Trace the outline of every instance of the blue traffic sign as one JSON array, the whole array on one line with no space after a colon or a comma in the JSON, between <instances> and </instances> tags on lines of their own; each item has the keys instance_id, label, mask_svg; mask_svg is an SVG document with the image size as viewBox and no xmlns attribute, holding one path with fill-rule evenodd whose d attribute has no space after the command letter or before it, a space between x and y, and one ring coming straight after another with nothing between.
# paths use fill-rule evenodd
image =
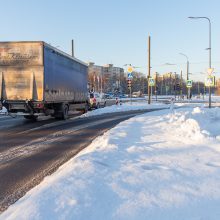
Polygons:
<instances>
[{"instance_id":1,"label":"blue traffic sign","mask_svg":"<svg viewBox=\"0 0 220 220\"><path fill-rule=\"evenodd\" d=\"M132 79L133 77L134 76L130 73L128 73L128 77L127 75L128 79Z\"/></svg>"}]
</instances>

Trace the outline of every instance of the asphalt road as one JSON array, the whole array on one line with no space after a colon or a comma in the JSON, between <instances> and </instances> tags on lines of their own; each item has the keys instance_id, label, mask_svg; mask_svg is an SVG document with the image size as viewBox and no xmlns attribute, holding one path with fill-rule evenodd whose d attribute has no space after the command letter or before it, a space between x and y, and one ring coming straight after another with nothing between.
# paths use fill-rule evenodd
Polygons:
<instances>
[{"instance_id":1,"label":"asphalt road","mask_svg":"<svg viewBox=\"0 0 220 220\"><path fill-rule=\"evenodd\" d=\"M14 119L9 117L0 117L0 212L3 211L20 198L28 191L36 185L40 183L45 176L49 175L58 169L58 167L64 163L90 144L95 138L122 121L144 112L153 111L151 110L137 111L108 114L86 118L72 117L65 121L57 121L52 118L42 118L35 122L29 121L19 117Z\"/></svg>"}]
</instances>

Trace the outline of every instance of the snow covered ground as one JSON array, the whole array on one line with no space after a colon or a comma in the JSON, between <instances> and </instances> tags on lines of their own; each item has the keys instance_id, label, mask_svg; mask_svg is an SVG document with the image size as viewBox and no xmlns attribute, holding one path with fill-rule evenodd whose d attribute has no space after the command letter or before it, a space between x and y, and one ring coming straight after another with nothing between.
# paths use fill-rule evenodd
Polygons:
<instances>
[{"instance_id":1,"label":"snow covered ground","mask_svg":"<svg viewBox=\"0 0 220 220\"><path fill-rule=\"evenodd\" d=\"M154 109L169 108L170 106L166 104L158 103L153 103L149 105L148 106L147 101L137 101L139 102L135 102L129 103L131 102L123 103L122 105L118 105L106 106L105 108L101 108L96 110L90 111L85 114L84 114L79 117L86 117L99 115L108 113L121 112L129 111L133 110L137 110Z\"/></svg>"},{"instance_id":2,"label":"snow covered ground","mask_svg":"<svg viewBox=\"0 0 220 220\"><path fill-rule=\"evenodd\" d=\"M0 111L0 113L6 113L7 111L7 110L4 106Z\"/></svg>"},{"instance_id":3,"label":"snow covered ground","mask_svg":"<svg viewBox=\"0 0 220 220\"><path fill-rule=\"evenodd\" d=\"M103 135L94 140L92 144L75 157L65 164L56 172L50 176L45 178L43 182L34 188L2 214L0 216L0 220L11 219L66 219L89 220L144 220L148 219L153 220L220 220L220 214L220 108L214 108L210 109L201 107L187 107L179 109L169 109L148 113L135 117L123 122Z\"/></svg>"}]
</instances>

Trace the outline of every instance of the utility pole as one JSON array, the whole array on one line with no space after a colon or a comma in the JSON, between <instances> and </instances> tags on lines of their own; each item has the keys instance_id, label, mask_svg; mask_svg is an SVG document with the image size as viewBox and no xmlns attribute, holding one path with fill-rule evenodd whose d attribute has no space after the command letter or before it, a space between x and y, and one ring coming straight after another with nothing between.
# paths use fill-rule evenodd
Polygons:
<instances>
[{"instance_id":1,"label":"utility pole","mask_svg":"<svg viewBox=\"0 0 220 220\"><path fill-rule=\"evenodd\" d=\"M151 102L151 90L149 85L150 73L151 66L150 63L151 49L151 38L149 35L148 40L148 104L152 103Z\"/></svg>"},{"instance_id":2,"label":"utility pole","mask_svg":"<svg viewBox=\"0 0 220 220\"><path fill-rule=\"evenodd\" d=\"M187 86L187 99L190 99L191 94L190 96L191 92L191 88L190 87L188 88ZM187 82L189 79L189 62L187 59Z\"/></svg>"},{"instance_id":3,"label":"utility pole","mask_svg":"<svg viewBox=\"0 0 220 220\"><path fill-rule=\"evenodd\" d=\"M182 98L182 71L181 69L181 73L180 84L180 90L181 100Z\"/></svg>"},{"instance_id":4,"label":"utility pole","mask_svg":"<svg viewBox=\"0 0 220 220\"><path fill-rule=\"evenodd\" d=\"M169 75L169 79L170 83L169 81L170 85L169 84L170 87L170 95L172 95L172 85L171 78L172 72L170 72Z\"/></svg>"},{"instance_id":5,"label":"utility pole","mask_svg":"<svg viewBox=\"0 0 220 220\"><path fill-rule=\"evenodd\" d=\"M157 71L155 74L155 96L157 102Z\"/></svg>"},{"instance_id":6,"label":"utility pole","mask_svg":"<svg viewBox=\"0 0 220 220\"><path fill-rule=\"evenodd\" d=\"M103 92L102 82L103 84L102 72L101 72L100 76L101 74L100 79L101 85L100 90L101 96Z\"/></svg>"},{"instance_id":7,"label":"utility pole","mask_svg":"<svg viewBox=\"0 0 220 220\"><path fill-rule=\"evenodd\" d=\"M163 95L163 76L162 74L161 87L161 95Z\"/></svg>"},{"instance_id":8,"label":"utility pole","mask_svg":"<svg viewBox=\"0 0 220 220\"><path fill-rule=\"evenodd\" d=\"M148 78L147 76L148 80L147 79L148 83L148 104L152 103L151 102L151 89L149 84L150 74L150 68L151 70L150 61L150 54L151 50L150 52L151 47L150 49L151 44L150 39L150 35L148 38Z\"/></svg>"},{"instance_id":9,"label":"utility pole","mask_svg":"<svg viewBox=\"0 0 220 220\"><path fill-rule=\"evenodd\" d=\"M72 57L74 57L74 40L72 38Z\"/></svg>"},{"instance_id":10,"label":"utility pole","mask_svg":"<svg viewBox=\"0 0 220 220\"><path fill-rule=\"evenodd\" d=\"M174 90L175 96L175 101L176 99L176 72L174 72L175 74L175 83L174 81L175 87L174 86L175 90L175 92Z\"/></svg>"},{"instance_id":11,"label":"utility pole","mask_svg":"<svg viewBox=\"0 0 220 220\"><path fill-rule=\"evenodd\" d=\"M185 54L181 53L179 54L185 57L187 61L187 65L186 74L187 75L186 80L187 80L186 83L187 84L188 79L189 81L189 63L188 58ZM187 87L187 85L186 85L187 95L187 99L189 99L190 93L190 88Z\"/></svg>"},{"instance_id":12,"label":"utility pole","mask_svg":"<svg viewBox=\"0 0 220 220\"><path fill-rule=\"evenodd\" d=\"M209 23L209 48L207 48L209 51L209 69L212 69L211 60L211 48L212 50L211 45L211 22L210 18L206 17L191 17L193 16L187 18L194 19L206 19ZM211 86L209 86L209 108L211 108Z\"/></svg>"}]
</instances>

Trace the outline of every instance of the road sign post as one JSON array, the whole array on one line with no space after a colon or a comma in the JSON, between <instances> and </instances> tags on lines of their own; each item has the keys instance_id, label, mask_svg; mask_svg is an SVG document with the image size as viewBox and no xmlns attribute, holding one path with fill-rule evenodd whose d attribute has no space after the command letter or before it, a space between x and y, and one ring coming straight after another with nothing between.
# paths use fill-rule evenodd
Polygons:
<instances>
[{"instance_id":1,"label":"road sign post","mask_svg":"<svg viewBox=\"0 0 220 220\"><path fill-rule=\"evenodd\" d=\"M214 87L215 85L215 77L211 75L209 75L205 80L205 86L208 87Z\"/></svg>"},{"instance_id":2,"label":"road sign post","mask_svg":"<svg viewBox=\"0 0 220 220\"><path fill-rule=\"evenodd\" d=\"M152 93L152 89L155 85L155 79L151 77L148 79L148 85L151 91L151 95Z\"/></svg>"},{"instance_id":3,"label":"road sign post","mask_svg":"<svg viewBox=\"0 0 220 220\"><path fill-rule=\"evenodd\" d=\"M215 85L215 76L211 75L208 75L205 80L205 87L208 87L209 89L209 108L211 108L211 87L214 87Z\"/></svg>"},{"instance_id":4,"label":"road sign post","mask_svg":"<svg viewBox=\"0 0 220 220\"><path fill-rule=\"evenodd\" d=\"M129 90L130 96L130 102L132 105L132 100L131 87L131 79L128 79L127 81L127 85Z\"/></svg>"},{"instance_id":5,"label":"road sign post","mask_svg":"<svg viewBox=\"0 0 220 220\"><path fill-rule=\"evenodd\" d=\"M133 73L133 68L130 64L127 69L127 74L128 72L127 78L128 78L127 82L130 95L130 102L132 105L132 93L131 90L132 92L131 87L131 81L133 78L132 71Z\"/></svg>"},{"instance_id":6,"label":"road sign post","mask_svg":"<svg viewBox=\"0 0 220 220\"><path fill-rule=\"evenodd\" d=\"M128 73L127 78L129 79L133 79L133 77L132 73Z\"/></svg>"},{"instance_id":7,"label":"road sign post","mask_svg":"<svg viewBox=\"0 0 220 220\"><path fill-rule=\"evenodd\" d=\"M148 81L150 87L156 86L155 85L155 79L151 77L150 77Z\"/></svg>"},{"instance_id":8,"label":"road sign post","mask_svg":"<svg viewBox=\"0 0 220 220\"><path fill-rule=\"evenodd\" d=\"M209 77L212 77L212 74L214 70L214 68L211 68L211 60L210 62L210 67L207 71ZM211 108L211 86L212 85L208 86L209 90L209 108ZM211 52L211 47L210 50Z\"/></svg>"},{"instance_id":9,"label":"road sign post","mask_svg":"<svg viewBox=\"0 0 220 220\"><path fill-rule=\"evenodd\" d=\"M191 92L192 84L192 80L187 80L186 86L188 89L188 97L190 100L191 96Z\"/></svg>"}]
</instances>

